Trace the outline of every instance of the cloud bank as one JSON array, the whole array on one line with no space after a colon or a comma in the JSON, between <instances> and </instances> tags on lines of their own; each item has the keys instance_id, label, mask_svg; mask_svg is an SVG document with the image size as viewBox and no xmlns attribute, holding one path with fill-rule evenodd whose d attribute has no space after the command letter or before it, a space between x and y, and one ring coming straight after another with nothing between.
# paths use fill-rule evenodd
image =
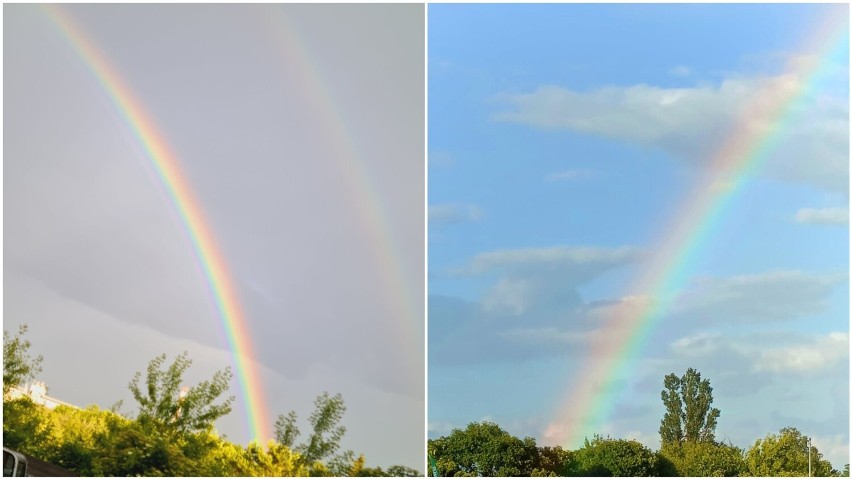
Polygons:
<instances>
[{"instance_id":1,"label":"cloud bank","mask_svg":"<svg viewBox=\"0 0 852 479\"><path fill-rule=\"evenodd\" d=\"M849 224L849 212L847 208L824 208L820 209L808 208L802 208L795 214L795 221L799 223L812 224Z\"/></svg>"},{"instance_id":2,"label":"cloud bank","mask_svg":"<svg viewBox=\"0 0 852 479\"><path fill-rule=\"evenodd\" d=\"M494 120L524 124L539 128L574 131L597 135L663 151L692 165L707 164L727 138L745 128L761 140L772 137L772 133L782 127L781 122L788 117L797 121L783 123L784 135L778 138L764 169L767 175L780 180L802 183L836 192L848 193L849 110L847 94L841 90L836 93L807 94L791 105L784 118L757 119L748 117L743 106L769 104L781 100L773 95L780 91L798 91L804 88L807 78L792 73L774 76L726 78L717 85L701 83L689 88L669 88L643 84L627 86L609 86L586 91L579 91L556 85L543 85L531 92L501 94L497 100L506 107L493 115ZM789 60L793 63L812 59L799 57Z\"/></svg>"}]
</instances>

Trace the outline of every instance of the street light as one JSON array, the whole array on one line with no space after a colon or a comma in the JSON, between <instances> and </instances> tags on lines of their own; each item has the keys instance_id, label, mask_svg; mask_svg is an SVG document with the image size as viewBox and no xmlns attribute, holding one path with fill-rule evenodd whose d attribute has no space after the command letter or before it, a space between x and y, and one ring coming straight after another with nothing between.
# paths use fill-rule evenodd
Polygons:
<instances>
[{"instance_id":1,"label":"street light","mask_svg":"<svg viewBox=\"0 0 852 479\"><path fill-rule=\"evenodd\" d=\"M807 436L808 466L808 477L811 477L811 438Z\"/></svg>"}]
</instances>

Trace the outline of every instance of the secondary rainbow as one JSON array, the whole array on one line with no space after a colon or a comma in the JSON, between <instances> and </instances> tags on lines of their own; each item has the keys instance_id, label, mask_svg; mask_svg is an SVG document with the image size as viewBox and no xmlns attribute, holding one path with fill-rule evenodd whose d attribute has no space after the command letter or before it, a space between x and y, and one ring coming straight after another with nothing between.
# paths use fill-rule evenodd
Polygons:
<instances>
[{"instance_id":1,"label":"secondary rainbow","mask_svg":"<svg viewBox=\"0 0 852 479\"><path fill-rule=\"evenodd\" d=\"M785 74L766 81L759 95L742 108L738 121L732 127L730 136L711 157L708 173L682 204L663 233L644 270L629 289L630 294L622 304L605 314L604 334L591 345L586 364L582 367L556 420L551 423L544 434L546 441L574 448L581 446L584 438L595 432L609 416L618 399L618 385L628 374L649 335L675 299L689 269L690 261L695 258L730 205L735 194L764 163L783 135L786 125L794 120L798 105L804 101L829 63L840 54L845 54L844 63L848 58L848 10L844 7L829 13L810 38L803 51L818 53L791 66Z\"/></svg>"},{"instance_id":2,"label":"secondary rainbow","mask_svg":"<svg viewBox=\"0 0 852 479\"><path fill-rule=\"evenodd\" d=\"M286 65L288 72L298 75L301 93L309 99L314 108L308 114L323 122L337 166L364 236L373 250L373 257L383 277L382 297L388 301L391 311L388 320L389 335L398 339L406 364L400 369L419 373L424 367L423 351L420 347L424 342L423 303L415 298L416 290L412 285L413 272L407 271L399 245L394 236L385 206L390 202L383 201L354 140L343 114L332 97L333 90L310 54L310 50L299 34L299 27L290 20L281 5L269 5L261 12L275 45L280 48L282 65ZM423 389L422 375L408 374L407 379L412 390ZM422 153L415 158L399 160L423 162Z\"/></svg>"},{"instance_id":3,"label":"secondary rainbow","mask_svg":"<svg viewBox=\"0 0 852 479\"><path fill-rule=\"evenodd\" d=\"M71 16L58 5L42 5L42 9L82 60L117 110L153 165L168 193L188 233L212 294L229 343L245 408L250 436L261 441L271 438L271 422L267 410L257 366L248 353L253 350L251 340L235 289L231 283L226 264L217 246L210 228L186 178L181 171L178 159L153 121L130 89L103 54L76 24Z\"/></svg>"}]
</instances>

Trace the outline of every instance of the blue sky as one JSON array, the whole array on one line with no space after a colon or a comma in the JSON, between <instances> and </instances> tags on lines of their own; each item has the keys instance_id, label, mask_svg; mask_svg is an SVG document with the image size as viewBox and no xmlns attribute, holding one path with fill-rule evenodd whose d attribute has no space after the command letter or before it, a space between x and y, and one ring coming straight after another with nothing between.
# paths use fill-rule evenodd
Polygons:
<instances>
[{"instance_id":1,"label":"blue sky","mask_svg":"<svg viewBox=\"0 0 852 479\"><path fill-rule=\"evenodd\" d=\"M546 443L545 430L562 408L587 354L588 338L608 334L596 317L609 308L630 308L630 288L679 206L707 171L708 160L742 105L764 93L767 85L790 78L796 64L815 55L807 46L819 21L830 14L848 16L846 6L790 5L433 5L429 6L429 241L429 437L437 437L473 421L492 419L517 436L530 435ZM800 428L838 468L848 461L848 291L849 238L848 215L848 48L822 60L822 77L795 108L793 118L760 169L731 197L728 207L687 264L676 298L629 367L630 375L598 433L635 438L657 448L663 375L696 367L714 386L715 404L722 412L716 436L744 447L786 425Z\"/></svg>"}]
</instances>

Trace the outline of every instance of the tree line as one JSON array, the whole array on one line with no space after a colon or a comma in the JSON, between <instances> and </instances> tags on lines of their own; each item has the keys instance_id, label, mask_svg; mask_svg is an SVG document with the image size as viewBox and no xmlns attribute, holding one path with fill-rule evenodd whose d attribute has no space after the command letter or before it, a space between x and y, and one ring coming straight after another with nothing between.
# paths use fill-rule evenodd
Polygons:
<instances>
[{"instance_id":1,"label":"tree line","mask_svg":"<svg viewBox=\"0 0 852 479\"><path fill-rule=\"evenodd\" d=\"M683 376L665 375L661 397L666 409L659 428L661 447L655 452L637 441L595 435L577 450L566 450L559 446L537 446L533 437L517 438L490 421L470 423L465 429L455 429L449 435L428 441L428 475L465 477L482 476L587 476L638 477L663 476L787 476L849 476L849 463L840 472L834 468L797 428L787 427L758 440L747 450L716 440L715 433L720 410L712 407L712 388L708 379L702 379L699 372L690 367Z\"/></svg>"},{"instance_id":2,"label":"tree line","mask_svg":"<svg viewBox=\"0 0 852 479\"><path fill-rule=\"evenodd\" d=\"M166 354L149 361L145 376L139 371L127 385L139 408L134 415L120 413L121 402L108 409L92 406L82 409L61 405L51 410L24 396L11 399L10 390L32 379L42 370L43 357L30 355L31 343L25 338L26 326L22 326L14 336L3 330L3 445L62 467L82 476L275 476L284 477L307 476L422 476L419 472L406 466L367 467L363 453L357 456L350 450L340 452L340 442L347 430L341 423L346 409L342 396L323 393L314 402L315 408L309 419L311 430L302 441L295 410L279 416L274 426L276 436L265 444L254 441L245 446L232 443L217 433L213 426L217 419L230 413L234 397L226 397L232 375L229 367L217 372L209 379L191 387L184 386L183 376L192 363L187 353L179 354L171 364L166 363Z\"/></svg>"}]
</instances>

